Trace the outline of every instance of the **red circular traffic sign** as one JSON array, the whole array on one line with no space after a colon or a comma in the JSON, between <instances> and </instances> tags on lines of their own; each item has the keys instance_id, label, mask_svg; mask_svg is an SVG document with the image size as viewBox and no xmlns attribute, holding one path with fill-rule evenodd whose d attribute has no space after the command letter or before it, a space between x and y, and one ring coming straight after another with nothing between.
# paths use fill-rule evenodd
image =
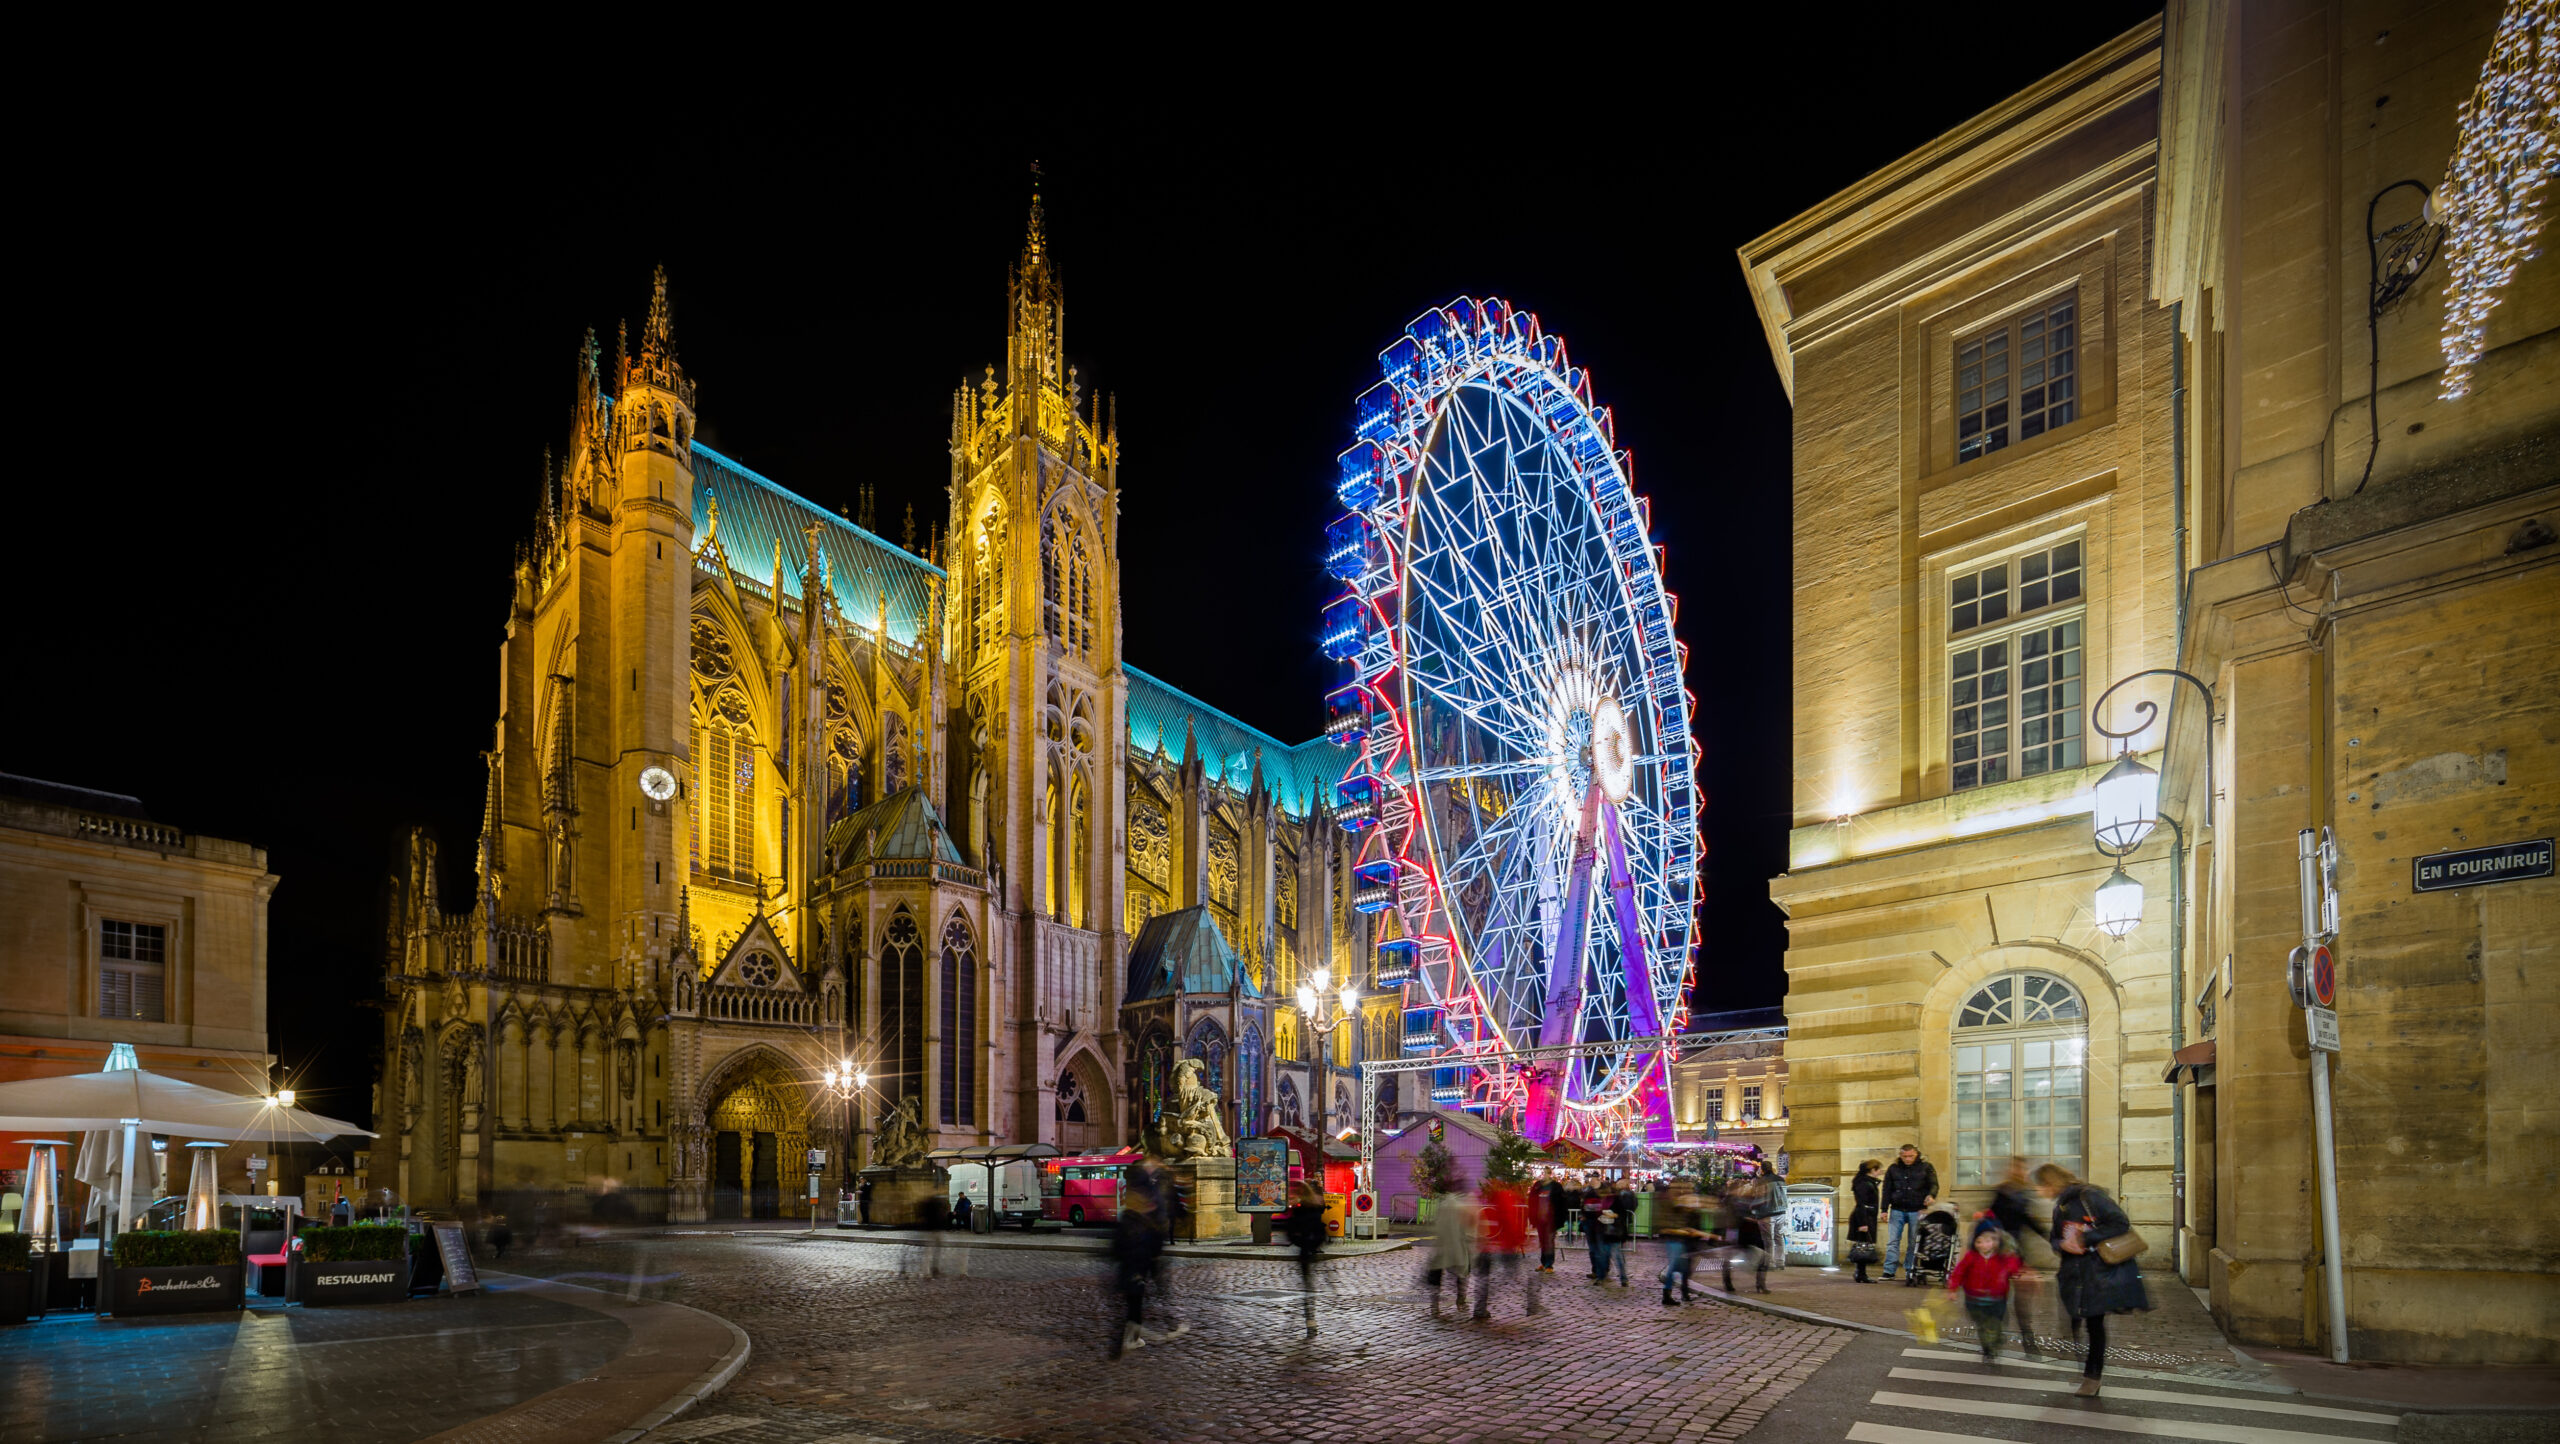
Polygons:
<instances>
[{"instance_id":1,"label":"red circular traffic sign","mask_svg":"<svg viewBox=\"0 0 2560 1444\"><path fill-rule=\"evenodd\" d=\"M1375 1202L1373 1196L1365 1191L1354 1194L1352 1201L1352 1212L1365 1215L1374 1211Z\"/></svg>"},{"instance_id":2,"label":"red circular traffic sign","mask_svg":"<svg viewBox=\"0 0 2560 1444\"><path fill-rule=\"evenodd\" d=\"M2334 1007L2336 989L2336 969L2334 957L2329 947L2323 944L2314 946L2311 953L2308 990L2313 1003L2322 1008Z\"/></svg>"}]
</instances>

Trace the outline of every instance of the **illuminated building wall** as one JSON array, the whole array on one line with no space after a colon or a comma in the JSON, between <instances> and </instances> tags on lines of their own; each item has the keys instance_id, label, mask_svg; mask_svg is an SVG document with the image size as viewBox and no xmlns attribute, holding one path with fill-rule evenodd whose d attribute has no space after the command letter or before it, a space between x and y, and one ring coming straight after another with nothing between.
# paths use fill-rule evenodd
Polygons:
<instances>
[{"instance_id":1,"label":"illuminated building wall","mask_svg":"<svg viewBox=\"0 0 2560 1444\"><path fill-rule=\"evenodd\" d=\"M1798 1177L1836 1177L1912 1138L1967 1200L2008 1152L2061 1159L2115 1192L2155 1243L2145 1268L2182 1271L2236 1342L2303 1348L2324 1344L2305 1021L2284 980L2297 941L2296 833L2328 825L2340 842L2337 1115L2350 1352L2368 1360L2548 1363L2560 1354L2550 1275L2531 1271L2560 1226L2537 1199L2560 1121L2547 1107L2552 996L2552 879L2420 892L2419 857L2549 836L2560 809L2560 497L2549 442L2560 430L2560 265L2547 253L2508 267L2476 233L2459 277L2429 258L2484 222L2484 169L2518 164L2537 82L2518 83L2515 11L2549 34L2551 6L2183 3L1747 246L1742 259L1796 409L1796 825L1774 897L1789 915L1789 1105ZM2119 941L2096 929L2089 787L2141 700L2163 713L2134 743L2162 772L2162 826L2125 862L2148 896L2138 925ZM2071 299L2072 414L2055 415L2056 303ZM2173 666L2214 691L2146 678L2093 720L2088 706L2117 677ZM2421 201L2457 170L2461 198L2441 233ZM2434 1226L2442 1196L2480 1199L2456 1232Z\"/></svg>"}]
</instances>

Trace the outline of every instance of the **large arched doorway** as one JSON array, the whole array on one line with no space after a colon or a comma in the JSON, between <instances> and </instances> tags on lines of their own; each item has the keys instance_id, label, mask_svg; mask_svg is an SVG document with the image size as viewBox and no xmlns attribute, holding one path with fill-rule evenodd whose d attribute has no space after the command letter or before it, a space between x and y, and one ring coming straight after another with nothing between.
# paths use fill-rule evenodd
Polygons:
<instances>
[{"instance_id":1,"label":"large arched doorway","mask_svg":"<svg viewBox=\"0 0 2560 1444\"><path fill-rule=\"evenodd\" d=\"M705 1111L709 1143L707 1204L711 1219L779 1218L782 1214L785 1187L796 1179L807 1145L807 1093L773 1055L757 1052L733 1061L713 1088L711 1105Z\"/></svg>"},{"instance_id":2,"label":"large arched doorway","mask_svg":"<svg viewBox=\"0 0 2560 1444\"><path fill-rule=\"evenodd\" d=\"M1061 1072L1056 1085L1055 1114L1057 1146L1067 1154L1098 1152L1107 1142L1110 1106L1103 1072L1089 1054L1079 1053Z\"/></svg>"}]
</instances>

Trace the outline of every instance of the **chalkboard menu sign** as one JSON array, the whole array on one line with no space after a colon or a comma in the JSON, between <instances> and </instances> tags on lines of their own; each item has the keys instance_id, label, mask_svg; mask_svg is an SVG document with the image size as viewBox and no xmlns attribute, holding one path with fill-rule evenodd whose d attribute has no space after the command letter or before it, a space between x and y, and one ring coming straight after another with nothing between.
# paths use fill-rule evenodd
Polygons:
<instances>
[{"instance_id":1,"label":"chalkboard menu sign","mask_svg":"<svg viewBox=\"0 0 2560 1444\"><path fill-rule=\"evenodd\" d=\"M1237 1143L1236 1209L1244 1213L1278 1213L1287 1211L1289 1144L1285 1138L1250 1138Z\"/></svg>"},{"instance_id":2,"label":"chalkboard menu sign","mask_svg":"<svg viewBox=\"0 0 2560 1444\"><path fill-rule=\"evenodd\" d=\"M455 1294L478 1291L481 1286L469 1251L464 1224L439 1222L431 1226L436 1247L443 1266L447 1290Z\"/></svg>"}]
</instances>

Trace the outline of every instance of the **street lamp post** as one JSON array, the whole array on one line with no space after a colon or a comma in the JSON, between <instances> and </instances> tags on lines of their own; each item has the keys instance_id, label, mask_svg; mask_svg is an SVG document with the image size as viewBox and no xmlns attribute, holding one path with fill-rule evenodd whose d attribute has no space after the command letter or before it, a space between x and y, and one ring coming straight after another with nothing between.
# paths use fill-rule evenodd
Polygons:
<instances>
[{"instance_id":1,"label":"street lamp post","mask_svg":"<svg viewBox=\"0 0 2560 1444\"><path fill-rule=\"evenodd\" d=\"M854 1143L853 1120L853 1102L857 1095L868 1088L868 1070L859 1069L849 1060L842 1060L822 1071L821 1082L838 1100L840 1109L840 1176L849 1176L852 1168ZM812 1230L817 1227L815 1199L812 1201Z\"/></svg>"},{"instance_id":2,"label":"street lamp post","mask_svg":"<svg viewBox=\"0 0 2560 1444\"><path fill-rule=\"evenodd\" d=\"M1316 1032L1318 1049L1312 1110L1316 1134L1320 1142L1324 1137L1332 1032L1356 1012L1360 997L1356 983L1346 980L1337 992L1331 990L1330 970L1319 966L1313 974L1311 985L1303 982L1297 990L1297 1003L1302 1019ZM1316 1161L1321 1169L1322 1157Z\"/></svg>"}]
</instances>

